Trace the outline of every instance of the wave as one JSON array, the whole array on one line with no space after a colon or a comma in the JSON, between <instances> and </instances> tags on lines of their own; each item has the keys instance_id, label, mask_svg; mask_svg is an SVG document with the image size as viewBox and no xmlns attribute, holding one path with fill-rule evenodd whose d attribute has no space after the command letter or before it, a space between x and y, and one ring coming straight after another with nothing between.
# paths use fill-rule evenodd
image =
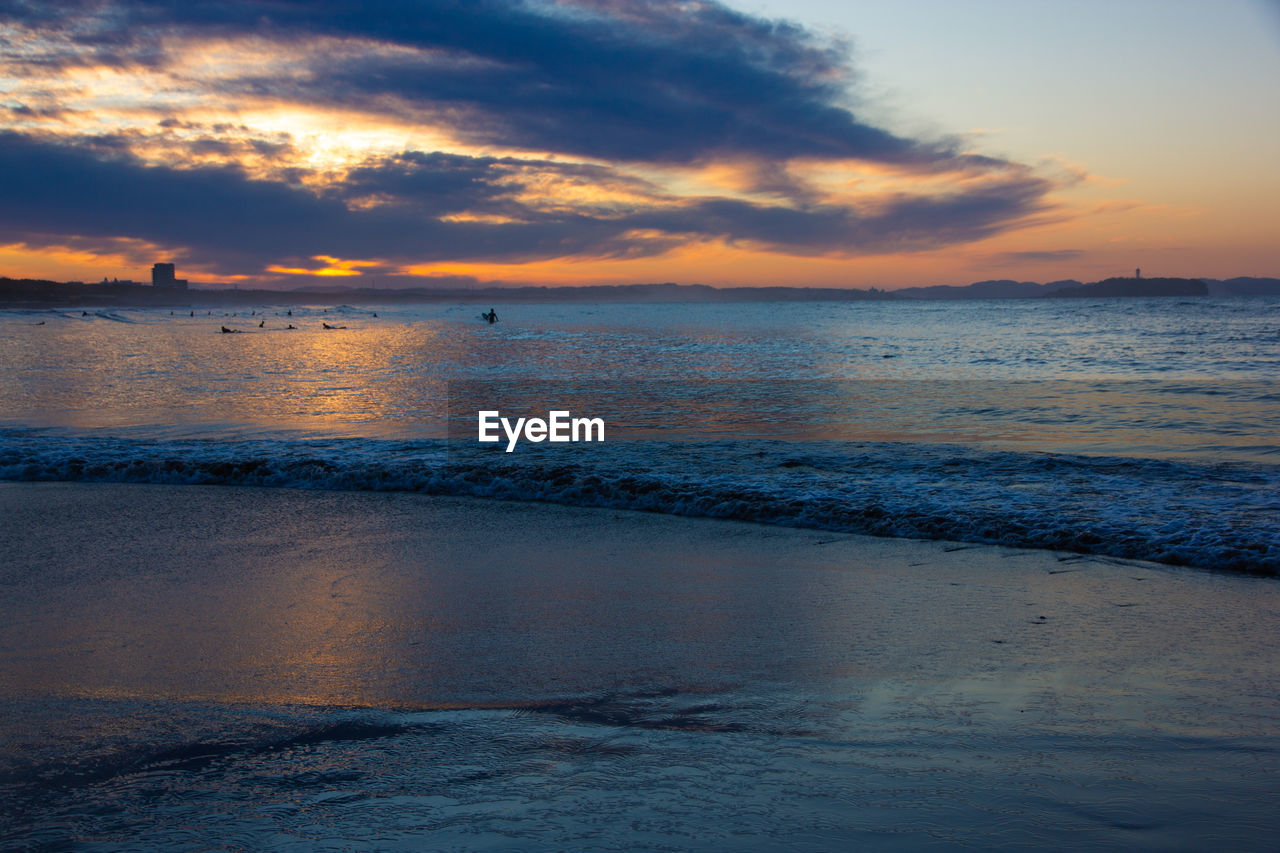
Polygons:
<instances>
[{"instance_id":1,"label":"wave","mask_svg":"<svg viewBox=\"0 0 1280 853\"><path fill-rule=\"evenodd\" d=\"M114 322L125 324L136 324L144 321L138 318L125 315L116 311L106 310L95 310L92 314L92 316Z\"/></svg>"},{"instance_id":2,"label":"wave","mask_svg":"<svg viewBox=\"0 0 1280 853\"><path fill-rule=\"evenodd\" d=\"M150 440L71 437L40 430L0 430L0 480L223 485L333 490L388 491L548 502L735 520L881 536L945 540L1058 550L1265 575L1280 575L1280 468L1267 464L1223 463L984 450L965 446L898 442L672 441L618 441L603 445L522 446L516 453L442 440L402 441L359 439Z\"/></svg>"}]
</instances>

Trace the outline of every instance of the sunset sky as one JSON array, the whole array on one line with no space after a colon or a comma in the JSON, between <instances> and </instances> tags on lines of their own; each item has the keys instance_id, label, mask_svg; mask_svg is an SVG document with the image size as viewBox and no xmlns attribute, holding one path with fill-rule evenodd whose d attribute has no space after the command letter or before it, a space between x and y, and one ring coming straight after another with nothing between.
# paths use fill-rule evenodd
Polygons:
<instances>
[{"instance_id":1,"label":"sunset sky","mask_svg":"<svg viewBox=\"0 0 1280 853\"><path fill-rule=\"evenodd\" d=\"M105 276L146 280L154 260L172 260L191 281L274 287L333 285L395 287L482 282L570 284L670 281L724 285L909 286L1004 278L1044 281L1132 274L1214 277L1280 274L1280 4L1266 0L914 0L898 3L805 0L492 2L240 0L40 3L0 0L0 275L95 281Z\"/></svg>"}]
</instances>

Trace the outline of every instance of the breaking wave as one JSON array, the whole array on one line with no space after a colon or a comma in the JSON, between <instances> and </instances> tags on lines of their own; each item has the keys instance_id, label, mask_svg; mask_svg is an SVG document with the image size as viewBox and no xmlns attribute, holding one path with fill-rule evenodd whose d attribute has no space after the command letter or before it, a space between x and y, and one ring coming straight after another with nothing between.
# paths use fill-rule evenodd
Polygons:
<instances>
[{"instance_id":1,"label":"breaking wave","mask_svg":"<svg viewBox=\"0 0 1280 853\"><path fill-rule=\"evenodd\" d=\"M46 430L0 430L0 480L225 485L328 490L393 491L628 509L883 536L947 540L1060 550L1264 575L1280 574L1280 468L1263 464L1202 462L987 450L964 446L891 442L676 441L618 441L596 446L523 447L516 453L438 440L404 441L357 439L151 440L69 437Z\"/></svg>"}]
</instances>

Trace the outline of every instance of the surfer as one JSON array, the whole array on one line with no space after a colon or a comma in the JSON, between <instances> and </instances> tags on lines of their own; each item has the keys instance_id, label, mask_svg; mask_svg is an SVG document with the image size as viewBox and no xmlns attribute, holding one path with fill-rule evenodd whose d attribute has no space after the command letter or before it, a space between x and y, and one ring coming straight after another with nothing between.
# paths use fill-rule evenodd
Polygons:
<instances>
[{"instance_id":1,"label":"surfer","mask_svg":"<svg viewBox=\"0 0 1280 853\"><path fill-rule=\"evenodd\" d=\"M263 328L265 325L265 320L262 320L259 325L259 328Z\"/></svg>"},{"instance_id":2,"label":"surfer","mask_svg":"<svg viewBox=\"0 0 1280 853\"><path fill-rule=\"evenodd\" d=\"M233 330L223 326L221 328L221 332L225 334L240 333L240 330Z\"/></svg>"},{"instance_id":3,"label":"surfer","mask_svg":"<svg viewBox=\"0 0 1280 853\"><path fill-rule=\"evenodd\" d=\"M322 322L323 328L327 330L344 330L348 327L342 326L332 326L326 323Z\"/></svg>"},{"instance_id":4,"label":"surfer","mask_svg":"<svg viewBox=\"0 0 1280 853\"><path fill-rule=\"evenodd\" d=\"M487 320L489 324L494 324L497 320L497 316L492 307L487 314L482 314L482 318Z\"/></svg>"}]
</instances>

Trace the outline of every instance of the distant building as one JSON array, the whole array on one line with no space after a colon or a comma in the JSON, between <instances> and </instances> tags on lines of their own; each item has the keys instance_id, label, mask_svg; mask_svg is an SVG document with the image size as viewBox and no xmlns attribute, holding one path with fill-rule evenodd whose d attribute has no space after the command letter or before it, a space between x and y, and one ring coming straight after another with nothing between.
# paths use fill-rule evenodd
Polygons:
<instances>
[{"instance_id":1,"label":"distant building","mask_svg":"<svg viewBox=\"0 0 1280 853\"><path fill-rule=\"evenodd\" d=\"M157 287L186 289L189 281L175 278L175 264L158 262L153 265L152 272L152 286Z\"/></svg>"},{"instance_id":2,"label":"distant building","mask_svg":"<svg viewBox=\"0 0 1280 853\"><path fill-rule=\"evenodd\" d=\"M1135 279L1140 279L1141 277L1141 271L1138 267L1135 271Z\"/></svg>"}]
</instances>

